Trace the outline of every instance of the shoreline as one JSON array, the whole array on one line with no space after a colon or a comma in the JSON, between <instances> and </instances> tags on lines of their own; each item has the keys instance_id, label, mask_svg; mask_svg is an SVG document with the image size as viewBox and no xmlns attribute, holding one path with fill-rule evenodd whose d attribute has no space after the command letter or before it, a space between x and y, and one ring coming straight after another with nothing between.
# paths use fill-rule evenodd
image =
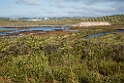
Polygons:
<instances>
[{"instance_id":1,"label":"shoreline","mask_svg":"<svg viewBox=\"0 0 124 83\"><path fill-rule=\"evenodd\" d=\"M52 27L50 28L55 27L70 27L72 25L26 25L18 26L14 26L8 25L10 26L0 26L2 28L24 28L37 27Z\"/></svg>"}]
</instances>

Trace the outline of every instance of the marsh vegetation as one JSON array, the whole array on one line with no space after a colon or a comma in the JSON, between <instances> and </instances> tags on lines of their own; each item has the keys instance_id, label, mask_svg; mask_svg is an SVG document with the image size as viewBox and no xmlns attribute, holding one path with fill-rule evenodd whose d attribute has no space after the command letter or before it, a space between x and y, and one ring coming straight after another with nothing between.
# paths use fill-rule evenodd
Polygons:
<instances>
[{"instance_id":1,"label":"marsh vegetation","mask_svg":"<svg viewBox=\"0 0 124 83\"><path fill-rule=\"evenodd\" d=\"M94 38L85 39L84 36L100 32L107 31L111 31L117 29L124 29L124 25L122 21L118 23L114 23L110 26L97 26L87 28L85 27L75 27L71 29L80 29L80 32L65 34L67 35L45 36L34 36L30 35L22 36L15 38L11 38L0 37L0 82L3 83L123 83L124 81L124 36L124 32L120 33L116 32L98 37Z\"/></svg>"}]
</instances>

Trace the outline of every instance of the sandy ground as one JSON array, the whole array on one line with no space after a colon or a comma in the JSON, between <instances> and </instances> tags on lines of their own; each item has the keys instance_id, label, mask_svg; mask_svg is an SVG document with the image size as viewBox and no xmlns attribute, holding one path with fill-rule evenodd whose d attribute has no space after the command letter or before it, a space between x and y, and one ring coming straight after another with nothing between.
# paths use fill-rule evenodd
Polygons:
<instances>
[{"instance_id":1,"label":"sandy ground","mask_svg":"<svg viewBox=\"0 0 124 83\"><path fill-rule=\"evenodd\" d=\"M89 26L105 26L112 25L110 23L106 22L82 22L77 24L71 25L74 27L81 27L86 26L84 27Z\"/></svg>"}]
</instances>

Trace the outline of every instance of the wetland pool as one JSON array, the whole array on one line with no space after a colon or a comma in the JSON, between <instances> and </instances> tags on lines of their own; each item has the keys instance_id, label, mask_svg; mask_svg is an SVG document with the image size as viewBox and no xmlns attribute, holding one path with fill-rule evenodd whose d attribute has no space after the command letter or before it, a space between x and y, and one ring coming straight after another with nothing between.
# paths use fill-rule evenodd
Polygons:
<instances>
[{"instance_id":1,"label":"wetland pool","mask_svg":"<svg viewBox=\"0 0 124 83\"><path fill-rule=\"evenodd\" d=\"M93 38L105 35L117 32L124 32L124 30L122 29L119 29L115 30L111 32L102 32L91 34L83 37L86 39Z\"/></svg>"},{"instance_id":2,"label":"wetland pool","mask_svg":"<svg viewBox=\"0 0 124 83\"><path fill-rule=\"evenodd\" d=\"M58 27L48 26L50 27L40 27L26 28L6 28L8 27L4 28L0 27L0 36L4 36L8 35L15 34L23 32L29 32L30 33L32 31L43 31L41 32L50 31L63 31L66 27L63 28L62 26ZM67 26L67 28L68 28L68 27Z\"/></svg>"}]
</instances>

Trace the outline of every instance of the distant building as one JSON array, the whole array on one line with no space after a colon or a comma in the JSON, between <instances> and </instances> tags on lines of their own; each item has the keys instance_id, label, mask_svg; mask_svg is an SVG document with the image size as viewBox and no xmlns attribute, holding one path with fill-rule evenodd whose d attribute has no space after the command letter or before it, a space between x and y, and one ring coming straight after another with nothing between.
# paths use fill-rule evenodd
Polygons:
<instances>
[{"instance_id":1,"label":"distant building","mask_svg":"<svg viewBox=\"0 0 124 83\"><path fill-rule=\"evenodd\" d=\"M15 17L10 17L10 19L8 20L13 21L18 21L20 19Z\"/></svg>"},{"instance_id":2,"label":"distant building","mask_svg":"<svg viewBox=\"0 0 124 83\"><path fill-rule=\"evenodd\" d=\"M35 22L39 21L48 20L50 18L26 18L22 19L22 21L26 21L31 22L29 21Z\"/></svg>"},{"instance_id":3,"label":"distant building","mask_svg":"<svg viewBox=\"0 0 124 83\"><path fill-rule=\"evenodd\" d=\"M45 20L49 20L49 18L42 18Z\"/></svg>"}]
</instances>

